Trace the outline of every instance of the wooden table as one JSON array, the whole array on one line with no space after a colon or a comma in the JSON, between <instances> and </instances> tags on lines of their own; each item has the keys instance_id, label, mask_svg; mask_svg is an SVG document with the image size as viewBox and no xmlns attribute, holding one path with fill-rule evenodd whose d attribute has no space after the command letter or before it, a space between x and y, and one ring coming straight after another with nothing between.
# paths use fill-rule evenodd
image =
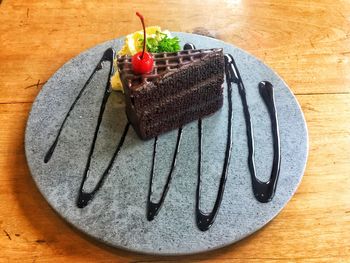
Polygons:
<instances>
[{"instance_id":1,"label":"wooden table","mask_svg":"<svg viewBox=\"0 0 350 263\"><path fill-rule=\"evenodd\" d=\"M46 0L2 0L0 6L0 210L0 262L188 262L198 261L215 262L274 262L278 261L297 262L350 262L350 45L350 1L318 0L263 1L219 0L134 1ZM140 29L140 23L134 13L137 9L147 17L148 25L160 25L171 30L207 34L242 48L261 59L280 74L290 86L302 106L308 125L310 140L309 158L305 175L297 192L285 209L270 223L260 231L237 244L212 252L186 257L156 257L131 253L108 247L94 241L72 228L51 209L36 188L28 170L24 154L24 130L31 105L46 80L64 63L84 50L99 43Z\"/></svg>"}]
</instances>

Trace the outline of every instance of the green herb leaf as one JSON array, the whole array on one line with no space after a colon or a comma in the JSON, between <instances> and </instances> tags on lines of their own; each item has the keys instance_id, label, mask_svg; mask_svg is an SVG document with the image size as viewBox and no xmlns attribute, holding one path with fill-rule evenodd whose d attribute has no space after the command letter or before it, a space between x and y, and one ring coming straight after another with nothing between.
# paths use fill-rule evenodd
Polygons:
<instances>
[{"instance_id":1,"label":"green herb leaf","mask_svg":"<svg viewBox=\"0 0 350 263\"><path fill-rule=\"evenodd\" d=\"M146 47L148 52L154 53L167 52L175 52L180 50L180 41L177 37L169 38L168 35L161 32L157 31L155 37L148 37L146 43ZM143 43L143 40L140 41Z\"/></svg>"}]
</instances>

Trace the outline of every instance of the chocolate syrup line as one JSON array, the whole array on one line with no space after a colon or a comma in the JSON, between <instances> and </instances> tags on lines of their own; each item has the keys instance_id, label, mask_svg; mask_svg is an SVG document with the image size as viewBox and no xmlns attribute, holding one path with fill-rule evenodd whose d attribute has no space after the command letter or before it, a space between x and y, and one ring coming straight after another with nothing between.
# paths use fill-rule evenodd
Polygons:
<instances>
[{"instance_id":1,"label":"chocolate syrup line","mask_svg":"<svg viewBox=\"0 0 350 263\"><path fill-rule=\"evenodd\" d=\"M60 136L67 119L74 108L76 104L81 97L86 88L89 84L94 76L96 72L102 69L102 62L104 61L108 61L111 63L110 68L109 76L111 75L113 67L113 63L114 51L111 47L104 52L104 53L102 57L84 85L71 105L59 129L55 139L53 143L46 154L44 158L44 163L45 163L49 162L56 147ZM105 100L106 94L107 92L109 97L108 85L107 84L104 99Z\"/></svg>"},{"instance_id":2,"label":"chocolate syrup line","mask_svg":"<svg viewBox=\"0 0 350 263\"><path fill-rule=\"evenodd\" d=\"M203 120L199 119L198 124L198 164L197 177L198 175L196 194L196 220L198 228L202 231L206 231L211 227L214 222L221 204L223 197L226 182L228 173L228 169L232 150L232 92L231 81L228 80L229 72L228 73L227 63L228 59L225 54L225 71L227 80L227 84L228 112L227 140L226 144L225 157L218 190L217 195L213 209L210 213L204 213L200 208L201 177L202 143L202 121Z\"/></svg>"},{"instance_id":3,"label":"chocolate syrup line","mask_svg":"<svg viewBox=\"0 0 350 263\"><path fill-rule=\"evenodd\" d=\"M225 157L216 200L213 208L210 213L204 213L200 208L201 176L202 146L202 120L198 119L198 155L196 201L196 221L198 228L202 231L208 230L214 222L221 204L228 173L228 169L231 155L232 145L232 83L236 83L241 97L245 117L249 150L248 163L251 175L254 194L258 201L263 202L269 202L274 196L280 169L280 144L277 111L275 105L273 87L271 83L267 81L263 81L259 83L259 91L268 109L271 120L271 126L273 137L274 156L273 161L273 165L269 181L263 182L257 179L255 174L253 128L251 123L251 119L247 102L245 88L234 59L230 54L225 54L225 71L227 86L228 110L227 142L226 144ZM99 62L70 107L61 125L54 141L45 156L44 161L46 163L50 160L54 151L66 121L74 107L93 77L96 72L102 68L102 62L107 61L111 62L108 78L105 89L93 138L79 191L77 202L78 208L83 208L93 199L95 195L102 186L114 163L123 145L131 123L128 122L125 127L116 149L111 159L94 189L90 193L84 192L83 188L87 178L101 122L102 122L104 111L110 95L109 80L113 70L113 64L114 52L112 48L107 49ZM158 136L154 140L152 162L147 203L147 220L152 221L158 213L164 201L168 191L176 164L177 157L182 134L182 126L178 131L176 144L170 170L159 201L156 203L151 201L152 189L157 148ZM195 49L194 44L186 44L183 49Z\"/></svg>"},{"instance_id":4,"label":"chocolate syrup line","mask_svg":"<svg viewBox=\"0 0 350 263\"><path fill-rule=\"evenodd\" d=\"M265 203L271 201L275 193L280 170L281 155L280 148L279 126L278 125L277 111L275 105L273 87L271 83L267 81L263 81L259 83L259 91L268 110L270 116L273 141L274 156L273 159L273 165L270 178L267 182L260 181L256 176L256 171L254 159L254 142L253 127L251 122L251 118L247 101L245 89L243 82L236 64L232 56L228 55L229 61L228 59L229 66L230 80L237 84L239 92L242 102L246 125L249 153L248 160L248 164L251 176L253 192L256 199L260 202Z\"/></svg>"},{"instance_id":5,"label":"chocolate syrup line","mask_svg":"<svg viewBox=\"0 0 350 263\"><path fill-rule=\"evenodd\" d=\"M186 43L183 48L185 50L192 50L196 49L194 44L190 43Z\"/></svg>"},{"instance_id":6,"label":"chocolate syrup line","mask_svg":"<svg viewBox=\"0 0 350 263\"><path fill-rule=\"evenodd\" d=\"M120 139L117 147L108 165L95 187L92 191L88 193L83 190L84 185L88 176L88 171L89 173L93 153L94 153L95 146L97 139L101 122L102 122L104 111L110 95L111 94L110 89L109 82L111 74L112 74L113 66L114 51L111 48L106 50L102 58L100 63L106 60L110 62L110 69L105 88L105 92L102 100L93 139L90 148L90 150L85 168L82 181L80 186L79 191L77 202L77 206L80 208L84 208L94 197L96 193L101 187L109 172L123 144L128 131L130 125L129 122L125 125L124 131Z\"/></svg>"},{"instance_id":7,"label":"chocolate syrup line","mask_svg":"<svg viewBox=\"0 0 350 263\"><path fill-rule=\"evenodd\" d=\"M91 192L87 193L83 189L90 167L92 156L94 152L96 142L101 122L102 122L103 116L107 102L111 93L110 91L109 80L111 75L113 71L113 65L114 51L111 47L104 52L104 53L101 59L91 74L71 106L62 123L60 127L56 137L52 145L45 156L44 161L46 163L50 160L55 149L65 123L69 116L71 112L74 108L77 102L81 97L84 91L88 85L91 81L93 77L98 70L102 69L102 63L105 61L109 61L110 63L109 75L108 76L102 101L100 107L99 114L96 125L92 142L90 146L90 149L87 161L83 175L83 179L80 186L78 195L77 204L78 208L83 208L92 200L96 193L101 187L109 172L112 167L113 163L119 152L123 144L130 125L129 121L125 127L117 147L111 159L98 182L95 187Z\"/></svg>"},{"instance_id":8,"label":"chocolate syrup line","mask_svg":"<svg viewBox=\"0 0 350 263\"><path fill-rule=\"evenodd\" d=\"M157 150L157 145L158 137L155 137L154 142L153 152L152 163L149 187L147 203L147 219L148 221L152 221L158 213L162 205L163 204L169 188L173 173L176 163L177 155L179 150L179 146L182 134L182 127L178 129L178 132L176 144L173 157L172 162L168 176L161 195L160 200L156 203L151 201L152 189L154 172L155 162Z\"/></svg>"},{"instance_id":9,"label":"chocolate syrup line","mask_svg":"<svg viewBox=\"0 0 350 263\"><path fill-rule=\"evenodd\" d=\"M130 123L128 122L125 127L122 135L120 139L117 147L107 167L104 171L100 179L93 190L92 191L88 193L83 191L83 187L87 178L87 176L89 169L91 158L92 158L93 150L89 152L88 162L85 169L83 179L80 187L78 196L77 205L80 208L84 208L94 197L94 196L101 187L102 186L104 181L109 173L116 158L117 157L124 142L128 131L130 126Z\"/></svg>"},{"instance_id":10,"label":"chocolate syrup line","mask_svg":"<svg viewBox=\"0 0 350 263\"><path fill-rule=\"evenodd\" d=\"M177 155L179 150L179 146L181 138L182 132L182 128L181 126L178 130L178 134L172 162L168 176L161 195L160 200L156 203L152 202L151 200L153 180L155 163L156 154L157 150L157 147L158 135L154 140L153 154L152 161L152 165L150 175L150 179L148 195L147 204L147 213L146 211L148 221L152 221L157 215L159 211L159 210L164 202L167 192L168 192L174 168L175 168ZM195 49L194 45L187 42L184 46L184 50L193 49Z\"/></svg>"}]
</instances>

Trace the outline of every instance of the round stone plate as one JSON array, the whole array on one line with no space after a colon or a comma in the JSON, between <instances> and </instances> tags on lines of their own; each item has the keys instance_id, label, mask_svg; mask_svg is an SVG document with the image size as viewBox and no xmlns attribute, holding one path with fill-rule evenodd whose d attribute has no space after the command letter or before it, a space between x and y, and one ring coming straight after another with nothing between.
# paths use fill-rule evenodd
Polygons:
<instances>
[{"instance_id":1,"label":"round stone plate","mask_svg":"<svg viewBox=\"0 0 350 263\"><path fill-rule=\"evenodd\" d=\"M109 65L105 65L96 73L66 122L51 160L44 164L44 157L54 140L65 115L104 52L108 47L121 48L124 37L101 44L82 53L65 64L49 79L34 102L27 124L25 140L26 155L32 176L43 196L58 214L81 231L103 242L116 247L144 253L171 255L189 254L211 250L234 243L260 229L276 216L291 198L303 176L308 150L308 138L306 125L301 109L292 93L284 81L262 62L238 48L218 40L186 33L174 33L184 43L191 42L198 48L223 48L225 53L230 53L235 59L245 85L254 131L256 151L255 156L258 178L264 181L269 179L272 164L273 152L270 119L265 105L259 94L258 83L263 80L268 80L274 85L281 141L281 168L275 196L270 203L259 203L253 196L250 175L247 162L248 152L245 122L237 86L233 83L233 145L227 181L222 203L215 222L208 231L202 232L197 228L195 220L195 193L197 182L198 134L196 121L184 126L172 182L164 203L157 217L149 223L146 217L146 207L154 140L140 141L131 127L109 174L100 190L88 206L82 209L77 207L76 202L97 120L100 105L108 75ZM227 132L227 88L225 83L225 96L223 108L213 115L203 120L203 139L201 209L210 212L216 197L223 164ZM122 94L114 92L107 103L92 160L89 176L84 188L87 192L93 189L113 154L127 121L125 113ZM177 131L159 136L152 201L158 200L170 168L176 141Z\"/></svg>"}]
</instances>

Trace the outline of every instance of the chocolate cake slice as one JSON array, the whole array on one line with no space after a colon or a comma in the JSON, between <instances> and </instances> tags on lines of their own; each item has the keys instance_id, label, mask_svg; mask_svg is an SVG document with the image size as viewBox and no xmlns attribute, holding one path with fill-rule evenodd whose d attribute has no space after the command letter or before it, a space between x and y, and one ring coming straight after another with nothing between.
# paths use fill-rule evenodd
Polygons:
<instances>
[{"instance_id":1,"label":"chocolate cake slice","mask_svg":"<svg viewBox=\"0 0 350 263\"><path fill-rule=\"evenodd\" d=\"M126 103L126 112L129 120L137 133L141 139L149 139L167 131L181 127L185 124L215 112L223 105L224 58L222 49L203 49L197 50L193 49L170 53L153 53L154 65L152 72L148 74L138 75L132 71L131 56L121 56L117 58L117 65L125 93Z\"/></svg>"}]
</instances>

